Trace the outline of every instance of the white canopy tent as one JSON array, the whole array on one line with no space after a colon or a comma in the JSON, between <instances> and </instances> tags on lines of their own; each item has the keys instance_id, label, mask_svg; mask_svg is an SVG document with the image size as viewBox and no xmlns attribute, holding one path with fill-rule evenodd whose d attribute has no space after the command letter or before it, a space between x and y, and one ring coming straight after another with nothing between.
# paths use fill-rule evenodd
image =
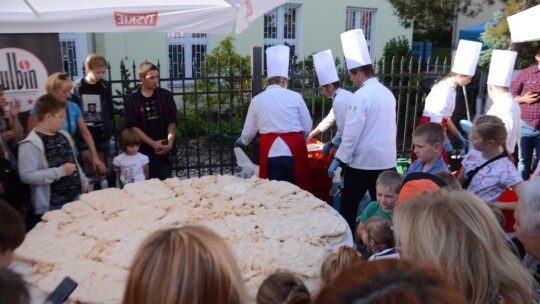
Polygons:
<instances>
[{"instance_id":1,"label":"white canopy tent","mask_svg":"<svg viewBox=\"0 0 540 304\"><path fill-rule=\"evenodd\" d=\"M507 18L510 30L512 42L515 43L523 42L540 40L540 4L533 7L508 17Z\"/></svg>"},{"instance_id":2,"label":"white canopy tent","mask_svg":"<svg viewBox=\"0 0 540 304\"><path fill-rule=\"evenodd\" d=\"M266 12L286 2L286 0L140 0L94 0L88 1L68 0L0 0L0 33L33 33L76 32L183 32L227 34L234 28L237 34L249 27L249 23Z\"/></svg>"}]
</instances>

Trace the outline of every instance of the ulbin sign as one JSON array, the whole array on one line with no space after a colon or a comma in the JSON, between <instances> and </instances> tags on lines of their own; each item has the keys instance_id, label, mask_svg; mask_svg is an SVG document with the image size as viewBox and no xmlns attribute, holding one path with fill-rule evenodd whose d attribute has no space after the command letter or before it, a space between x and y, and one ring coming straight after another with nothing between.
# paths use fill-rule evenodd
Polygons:
<instances>
[{"instance_id":1,"label":"ulbin sign","mask_svg":"<svg viewBox=\"0 0 540 304\"><path fill-rule=\"evenodd\" d=\"M7 101L6 110L9 110L12 103L16 100L21 101L21 112L29 111L32 107L37 98L45 93L45 84L48 74L44 64L36 55L24 49L11 47L0 48L0 83L4 88L5 96Z\"/></svg>"}]
</instances>

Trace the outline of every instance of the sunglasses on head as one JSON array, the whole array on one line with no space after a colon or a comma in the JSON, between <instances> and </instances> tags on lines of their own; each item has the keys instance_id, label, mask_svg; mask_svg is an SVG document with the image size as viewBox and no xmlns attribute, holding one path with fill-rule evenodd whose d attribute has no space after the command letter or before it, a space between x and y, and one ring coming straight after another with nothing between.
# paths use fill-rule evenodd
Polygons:
<instances>
[{"instance_id":1,"label":"sunglasses on head","mask_svg":"<svg viewBox=\"0 0 540 304\"><path fill-rule=\"evenodd\" d=\"M61 74L59 74L58 77L58 79L63 80L68 80L69 78L69 76L65 73Z\"/></svg>"}]
</instances>

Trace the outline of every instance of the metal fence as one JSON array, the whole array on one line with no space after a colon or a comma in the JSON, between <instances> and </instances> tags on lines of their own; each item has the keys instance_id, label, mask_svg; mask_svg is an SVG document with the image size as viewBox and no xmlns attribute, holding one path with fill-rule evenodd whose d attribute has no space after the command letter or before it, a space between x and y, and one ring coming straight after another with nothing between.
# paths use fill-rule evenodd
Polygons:
<instances>
[{"instance_id":1,"label":"metal fence","mask_svg":"<svg viewBox=\"0 0 540 304\"><path fill-rule=\"evenodd\" d=\"M251 97L262 91L264 80L262 51L255 47L251 62L227 62L210 66L206 60L199 66L194 65L193 70L197 69L196 77L184 78L161 78L160 86L171 91L178 106L178 122L176 140L177 150L175 175L182 178L197 177L214 174L229 174L237 170L233 149L235 139L240 134ZM450 71L449 67L450 59L440 59L428 60L408 58L382 58L374 63L378 79L393 92L397 100L398 156L409 157L411 152L411 134L423 109L423 101L426 96L422 87L422 81L429 78L441 78ZM325 98L320 94L311 58L300 61L296 60L290 63L289 89L299 92L304 98L312 115L314 127L322 120L331 108L331 100ZM133 62L127 67L124 62L120 64L122 79L111 79L115 104L115 131L117 135L124 126L123 104L135 86L139 85L138 72L138 63ZM475 109L473 105L475 98L482 89L478 84L481 77L475 77L472 84L467 85L468 107L465 106L465 97L459 90L454 120L467 117L467 108ZM354 92L353 87L344 64L338 63L338 69L344 88ZM324 142L329 140L335 132L335 128L318 135L317 139ZM252 145L246 149L253 160L257 160L257 145Z\"/></svg>"}]
</instances>

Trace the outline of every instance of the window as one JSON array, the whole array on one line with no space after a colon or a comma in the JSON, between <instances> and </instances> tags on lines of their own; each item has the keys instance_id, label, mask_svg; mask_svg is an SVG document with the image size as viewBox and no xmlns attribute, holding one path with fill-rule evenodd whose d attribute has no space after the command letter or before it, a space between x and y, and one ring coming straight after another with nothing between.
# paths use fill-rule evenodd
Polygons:
<instances>
[{"instance_id":1,"label":"window","mask_svg":"<svg viewBox=\"0 0 540 304\"><path fill-rule=\"evenodd\" d=\"M362 29L364 33L370 54L373 59L374 55L374 38L375 30L376 14L376 10L372 9L367 9L348 7L346 11L346 19L345 32L354 29Z\"/></svg>"},{"instance_id":2,"label":"window","mask_svg":"<svg viewBox=\"0 0 540 304\"><path fill-rule=\"evenodd\" d=\"M86 34L82 33L60 33L59 38L61 49L61 57L63 71L72 77L72 79L76 79L82 77L83 73L84 65L84 61L87 55L87 39Z\"/></svg>"},{"instance_id":3,"label":"window","mask_svg":"<svg viewBox=\"0 0 540 304\"><path fill-rule=\"evenodd\" d=\"M168 42L169 64L170 78L176 79L182 78L201 77L201 65L203 61L203 57L207 53L209 44L209 38L207 34L201 33L189 33L173 32L168 34L167 38Z\"/></svg>"},{"instance_id":4,"label":"window","mask_svg":"<svg viewBox=\"0 0 540 304\"><path fill-rule=\"evenodd\" d=\"M265 49L271 46L283 44L288 45L291 49L291 53L299 57L299 55L300 19L301 6L298 4L285 4L267 12L264 16L264 49Z\"/></svg>"}]
</instances>

